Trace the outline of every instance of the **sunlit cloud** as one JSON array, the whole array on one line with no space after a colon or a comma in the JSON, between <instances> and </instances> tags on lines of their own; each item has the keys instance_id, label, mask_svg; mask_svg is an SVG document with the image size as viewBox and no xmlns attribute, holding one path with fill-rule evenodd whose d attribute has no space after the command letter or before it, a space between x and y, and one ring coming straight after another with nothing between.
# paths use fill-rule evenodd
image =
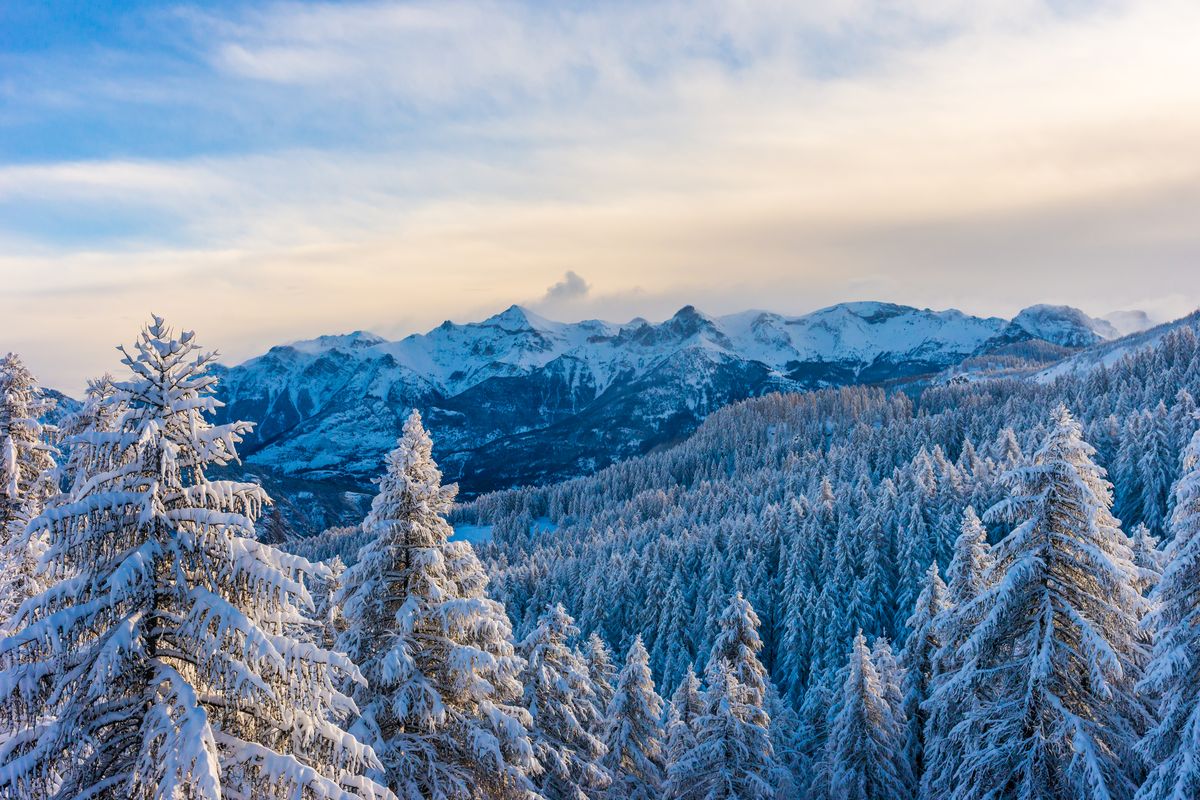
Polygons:
<instances>
[{"instance_id":1,"label":"sunlit cloud","mask_svg":"<svg viewBox=\"0 0 1200 800\"><path fill-rule=\"evenodd\" d=\"M8 56L22 84L0 82L5 118L20 119L28 136L92 122L93 137L65 140L34 159L0 137L0 333L51 381L71 388L111 363L110 346L129 337L149 310L175 317L237 361L282 340L359 327L397 336L452 318L469 319L523 300L564 318L664 316L686 302L718 313L752 306L798 313L841 300L871 297L1005 315L1033 302L1072 302L1094 313L1141 306L1161 316L1185 313L1200 296L1200 51L1200 8L1187 2L1062 4L937 2L897 5L851 0L834 4L626 3L553 7L481 3L280 4L212 12L199 7L159 12L147 23L169 55L123 40L86 71L75 65L95 54Z\"/></svg>"}]
</instances>

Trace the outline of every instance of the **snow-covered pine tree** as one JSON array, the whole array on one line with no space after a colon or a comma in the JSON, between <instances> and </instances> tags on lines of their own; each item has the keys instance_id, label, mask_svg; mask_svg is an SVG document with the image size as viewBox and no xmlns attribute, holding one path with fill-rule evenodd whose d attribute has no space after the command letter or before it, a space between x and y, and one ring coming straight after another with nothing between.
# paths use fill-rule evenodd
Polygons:
<instances>
[{"instance_id":1,"label":"snow-covered pine tree","mask_svg":"<svg viewBox=\"0 0 1200 800\"><path fill-rule=\"evenodd\" d=\"M881 636L873 640L871 648L871 660L879 680L882 694L892 711L893 717L899 719L903 713L904 698L903 693L904 672L889 640Z\"/></svg>"},{"instance_id":2,"label":"snow-covered pine tree","mask_svg":"<svg viewBox=\"0 0 1200 800\"><path fill-rule=\"evenodd\" d=\"M692 749L696 743L697 721L704 712L704 704L700 683L693 668L688 666L684 679L673 694L667 711L666 732L666 765L668 769L665 796L669 798L680 798L685 796L689 787L676 784L672 778L671 766L682 760Z\"/></svg>"},{"instance_id":3,"label":"snow-covered pine tree","mask_svg":"<svg viewBox=\"0 0 1200 800\"><path fill-rule=\"evenodd\" d=\"M1159 545L1159 538L1152 534L1149 528L1143 523L1139 523L1134 529L1131 535L1132 540L1133 562L1137 570L1137 579L1136 586L1143 595L1149 595L1160 579L1164 568L1164 554Z\"/></svg>"},{"instance_id":4,"label":"snow-covered pine tree","mask_svg":"<svg viewBox=\"0 0 1200 800\"><path fill-rule=\"evenodd\" d=\"M929 565L913 614L908 618L906 625L910 632L900 659L903 670L902 685L904 722L906 729L904 744L906 762L914 781L919 781L924 771L925 731L929 716L923 705L930 696L937 656L944 644L941 633L939 622L947 607L946 586L942 580L936 562Z\"/></svg>"},{"instance_id":5,"label":"snow-covered pine tree","mask_svg":"<svg viewBox=\"0 0 1200 800\"><path fill-rule=\"evenodd\" d=\"M1137 444L1140 454L1137 465L1143 493L1140 520L1153 531L1161 534L1166 524L1168 503L1171 491L1171 482L1176 473L1179 446L1174 441L1170 417L1164 402L1160 399L1155 408L1146 415L1145 429Z\"/></svg>"},{"instance_id":6,"label":"snow-covered pine tree","mask_svg":"<svg viewBox=\"0 0 1200 800\"><path fill-rule=\"evenodd\" d=\"M989 797L1063 799L1132 797L1142 776L1136 743L1147 722L1147 709L1134 690L1145 661L1138 626L1147 604L1136 589L1130 542L1111 514L1111 488L1074 418L1061 404L1053 414L1051 430L1030 463L1005 474L1011 494L989 513L1019 524L994 548L996 584L971 603L982 619L962 649L967 659L961 679L973 701L950 737L962 740L963 759L950 786L933 786L934 790L961 800Z\"/></svg>"},{"instance_id":7,"label":"snow-covered pine tree","mask_svg":"<svg viewBox=\"0 0 1200 800\"><path fill-rule=\"evenodd\" d=\"M617 676L617 671L613 663L612 652L602 638L593 631L585 642L584 655L589 677L596 694L596 707L602 711L608 709L613 697L615 680ZM601 730L593 732L599 734Z\"/></svg>"},{"instance_id":8,"label":"snow-covered pine tree","mask_svg":"<svg viewBox=\"0 0 1200 800\"><path fill-rule=\"evenodd\" d=\"M388 791L361 776L378 762L371 751L339 726L356 708L336 687L362 677L348 658L290 638L312 604L304 580L320 568L255 541L253 523L267 497L259 485L207 479L207 469L236 459L235 446L250 426L242 421L214 427L206 418L218 405L212 394L216 378L206 372L215 355L199 353L191 331L175 337L157 316L122 359L132 376L116 385L112 401L121 412L111 430L82 431L73 440L92 449L103 468L79 482L70 501L45 510L29 527L50 537L46 557L65 577L25 604L14 620L19 630L0 642L0 723L8 734L0 752L0 794L25 798L213 799L233 797L386 798Z\"/></svg>"},{"instance_id":9,"label":"snow-covered pine tree","mask_svg":"<svg viewBox=\"0 0 1200 800\"><path fill-rule=\"evenodd\" d=\"M994 572L992 556L986 530L973 508L968 505L962 516L960 530L947 571L946 604L936 619L937 635L943 643L935 658L928 698L922 706L927 715L921 784L921 797L937 797L937 787L950 786L959 762L961 741L953 741L948 733L975 700L962 674L963 657L961 650L986 610L973 602L989 587Z\"/></svg>"},{"instance_id":10,"label":"snow-covered pine tree","mask_svg":"<svg viewBox=\"0 0 1200 800\"><path fill-rule=\"evenodd\" d=\"M870 657L880 684L881 693L891 715L891 735L898 744L891 752L896 774L911 793L916 783L905 746L907 723L904 692L906 674L887 637L876 637L872 643Z\"/></svg>"},{"instance_id":11,"label":"snow-covered pine tree","mask_svg":"<svg viewBox=\"0 0 1200 800\"><path fill-rule=\"evenodd\" d=\"M1200 796L1200 431L1196 431L1184 452L1181 474L1173 489L1172 541L1168 546L1169 561L1154 592L1155 606L1146 619L1147 627L1155 631L1153 654L1140 688L1157 700L1157 719L1140 744L1140 749L1151 769L1136 796L1138 800L1175 800Z\"/></svg>"},{"instance_id":12,"label":"snow-covered pine tree","mask_svg":"<svg viewBox=\"0 0 1200 800\"><path fill-rule=\"evenodd\" d=\"M445 519L458 487L442 485L442 475L432 456L432 441L414 410L389 457L364 527L376 537L360 551L356 564L345 572L338 599L346 624L338 646L360 665L369 683L355 692L362 711L352 730L375 748L384 768L383 777L401 798L433 800L468 798L524 798L533 795L530 773L536 768L528 735L529 715L520 705L522 660L515 655L509 622L502 605L486 597L486 574L469 549L447 542L453 531Z\"/></svg>"},{"instance_id":13,"label":"snow-covered pine tree","mask_svg":"<svg viewBox=\"0 0 1200 800\"><path fill-rule=\"evenodd\" d=\"M767 690L766 670L758 659L762 644L757 631L758 617L750 603L738 591L720 614L718 627L705 672L708 684L704 697L704 712L696 722L696 743L671 766L668 783L683 798L762 800L772 798L779 765L775 762L770 733L770 719L765 709Z\"/></svg>"},{"instance_id":14,"label":"snow-covered pine tree","mask_svg":"<svg viewBox=\"0 0 1200 800\"><path fill-rule=\"evenodd\" d=\"M587 666L568 641L579 633L573 620L559 603L543 612L534 629L520 645L527 662L524 677L525 704L533 718L532 736L534 752L542 770L537 789L548 800L586 800L600 795L611 784L611 776L600 763L606 752L605 744L591 733L601 715L595 704L595 693L587 674Z\"/></svg>"},{"instance_id":15,"label":"snow-covered pine tree","mask_svg":"<svg viewBox=\"0 0 1200 800\"><path fill-rule=\"evenodd\" d=\"M89 380L82 404L78 410L61 420L59 434L63 442L70 442L65 459L58 467L58 481L64 490L53 499L57 503L69 503L79 490L83 489L92 476L111 466L102 460L108 456L106 449L90 442L96 433L115 431L126 409L122 401L115 397L115 380L111 374L106 373L101 377Z\"/></svg>"},{"instance_id":16,"label":"snow-covered pine tree","mask_svg":"<svg viewBox=\"0 0 1200 800\"><path fill-rule=\"evenodd\" d=\"M903 777L897 771L897 755L903 751L903 730L894 717L885 696L885 689L875 668L864 637L860 631L854 638L849 665L836 713L833 719L822 767L823 779L819 797L831 800L905 800L911 796L910 789Z\"/></svg>"},{"instance_id":17,"label":"snow-covered pine tree","mask_svg":"<svg viewBox=\"0 0 1200 800\"><path fill-rule=\"evenodd\" d=\"M745 701L756 693L739 683L725 660L715 659L710 662L706 671L708 686L704 695L705 709L695 723L696 742L692 748L669 766L668 797L674 800L775 800L773 776L776 769L764 710Z\"/></svg>"},{"instance_id":18,"label":"snow-covered pine tree","mask_svg":"<svg viewBox=\"0 0 1200 800\"><path fill-rule=\"evenodd\" d=\"M798 715L773 684L768 684L766 708L771 721L769 731L776 768L773 777L775 796L779 798L790 798L800 796L800 788L803 783L801 772L804 762L800 738L802 726Z\"/></svg>"},{"instance_id":19,"label":"snow-covered pine tree","mask_svg":"<svg viewBox=\"0 0 1200 800\"><path fill-rule=\"evenodd\" d=\"M601 763L609 770L613 780L607 795L615 800L657 800L662 796L665 759L664 737L661 725L663 702L656 692L649 666L649 657L638 635L630 649L605 715L606 728L605 743L608 750Z\"/></svg>"},{"instance_id":20,"label":"snow-covered pine tree","mask_svg":"<svg viewBox=\"0 0 1200 800\"><path fill-rule=\"evenodd\" d=\"M741 688L753 694L744 701L760 710L764 707L767 691L767 672L757 656L763 647L758 631L760 621L754 609L741 593L737 592L722 611L718 620L719 629L711 650L709 661L722 661L727 664L732 675Z\"/></svg>"},{"instance_id":21,"label":"snow-covered pine tree","mask_svg":"<svg viewBox=\"0 0 1200 800\"><path fill-rule=\"evenodd\" d=\"M53 476L55 465L51 440L54 430L40 421L55 405L53 400L44 396L34 377L16 354L10 353L0 360L0 631L5 631L7 622L23 602L44 588L37 565L47 545L43 538L26 530L29 521L39 514L57 489Z\"/></svg>"}]
</instances>

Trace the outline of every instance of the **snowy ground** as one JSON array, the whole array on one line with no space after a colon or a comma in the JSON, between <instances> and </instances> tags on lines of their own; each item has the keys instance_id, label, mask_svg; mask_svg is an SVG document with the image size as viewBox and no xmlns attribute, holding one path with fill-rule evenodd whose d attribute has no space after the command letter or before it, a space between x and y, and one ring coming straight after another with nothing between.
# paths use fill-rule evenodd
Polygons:
<instances>
[{"instance_id":1,"label":"snowy ground","mask_svg":"<svg viewBox=\"0 0 1200 800\"><path fill-rule=\"evenodd\" d=\"M471 525L463 524L455 526L451 541L466 541L476 544L491 542L494 525ZM559 527L547 517L539 517L533 521L531 533L536 534L552 533Z\"/></svg>"}]
</instances>

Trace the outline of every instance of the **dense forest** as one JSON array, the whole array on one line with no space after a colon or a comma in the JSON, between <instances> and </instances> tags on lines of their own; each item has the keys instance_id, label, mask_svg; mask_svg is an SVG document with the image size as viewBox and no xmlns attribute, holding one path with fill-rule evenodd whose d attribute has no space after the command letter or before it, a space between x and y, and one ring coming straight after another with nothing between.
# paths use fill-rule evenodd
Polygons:
<instances>
[{"instance_id":1,"label":"dense forest","mask_svg":"<svg viewBox=\"0 0 1200 800\"><path fill-rule=\"evenodd\" d=\"M1189 323L1116 361L1071 373L950 382L912 395L870 387L768 395L719 410L681 445L559 484L494 493L458 506L432 457L431 435L415 412L383 465L376 498L361 525L285 542L271 523L270 499L259 485L213 478L251 428L245 421L216 425L212 356L156 317L122 357L122 375L94 380L82 408L51 427L47 397L15 355L0 363L0 694L0 796L19 798L593 798L908 800L1192 798L1200 794L1200 632L1200 434L1196 434L1200 338ZM455 536L454 526L488 531L473 544Z\"/></svg>"}]
</instances>

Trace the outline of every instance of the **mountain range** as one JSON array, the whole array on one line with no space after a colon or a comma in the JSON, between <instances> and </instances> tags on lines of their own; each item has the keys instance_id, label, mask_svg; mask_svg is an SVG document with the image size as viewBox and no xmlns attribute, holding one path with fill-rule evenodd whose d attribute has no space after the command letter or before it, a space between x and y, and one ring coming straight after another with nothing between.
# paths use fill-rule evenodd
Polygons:
<instances>
[{"instance_id":1,"label":"mountain range","mask_svg":"<svg viewBox=\"0 0 1200 800\"><path fill-rule=\"evenodd\" d=\"M1010 320L876 302L839 304L797 317L754 310L713 318L688 305L660 324L637 319L621 324L592 320L573 323L553 322L517 305L478 323L445 322L430 332L393 341L362 331L280 345L240 365L220 368L221 419L248 419L258 426L242 447L242 472L258 476L283 503L293 527L310 531L359 517L371 493L371 484L410 409L419 408L435 438L437 460L468 496L520 484L548 482L592 472L618 460L668 446L687 436L709 413L732 402L771 392L865 383L916 384L965 363L1044 366L1093 345L1119 338L1116 326L1070 307L1039 305L1024 310Z\"/></svg>"}]
</instances>

